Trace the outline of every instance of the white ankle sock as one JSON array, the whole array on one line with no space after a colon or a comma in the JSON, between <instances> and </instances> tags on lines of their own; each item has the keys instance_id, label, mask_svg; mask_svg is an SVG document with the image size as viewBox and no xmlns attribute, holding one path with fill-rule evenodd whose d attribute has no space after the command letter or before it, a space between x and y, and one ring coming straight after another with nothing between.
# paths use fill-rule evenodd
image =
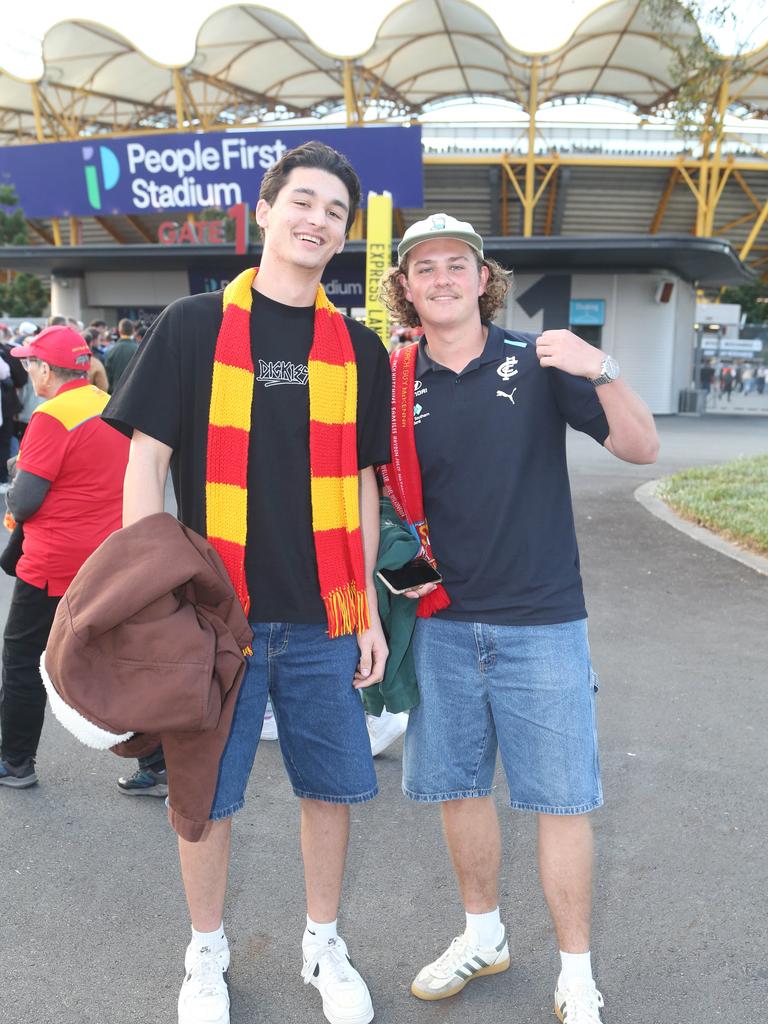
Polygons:
<instances>
[{"instance_id":1,"label":"white ankle sock","mask_svg":"<svg viewBox=\"0 0 768 1024\"><path fill-rule=\"evenodd\" d=\"M192 927L192 947L201 952L207 946L212 952L228 944L224 931L223 922L218 928L210 932L200 932Z\"/></svg>"},{"instance_id":2,"label":"white ankle sock","mask_svg":"<svg viewBox=\"0 0 768 1024\"><path fill-rule=\"evenodd\" d=\"M487 948L495 946L501 941L503 929L500 919L500 912L498 906L494 910L481 914L475 914L465 913L467 927L472 929L477 935L481 946Z\"/></svg>"},{"instance_id":3,"label":"white ankle sock","mask_svg":"<svg viewBox=\"0 0 768 1024\"><path fill-rule=\"evenodd\" d=\"M304 943L317 943L326 944L328 940L337 937L337 920L327 923L320 923L313 921L307 914L307 919L306 930L304 934Z\"/></svg>"},{"instance_id":4,"label":"white ankle sock","mask_svg":"<svg viewBox=\"0 0 768 1024\"><path fill-rule=\"evenodd\" d=\"M591 952L573 954L560 951L561 961L561 970L559 984L563 985L571 981L577 981L592 982Z\"/></svg>"}]
</instances>

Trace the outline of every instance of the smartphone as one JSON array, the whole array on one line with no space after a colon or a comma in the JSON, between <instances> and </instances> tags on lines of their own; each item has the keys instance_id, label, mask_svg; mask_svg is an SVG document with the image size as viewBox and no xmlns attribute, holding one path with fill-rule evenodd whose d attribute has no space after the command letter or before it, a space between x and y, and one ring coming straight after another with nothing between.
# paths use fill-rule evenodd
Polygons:
<instances>
[{"instance_id":1,"label":"smartphone","mask_svg":"<svg viewBox=\"0 0 768 1024\"><path fill-rule=\"evenodd\" d=\"M418 557L399 569L384 569L377 572L377 576L392 593L399 595L427 583L439 583L443 580L441 576L424 558Z\"/></svg>"}]
</instances>

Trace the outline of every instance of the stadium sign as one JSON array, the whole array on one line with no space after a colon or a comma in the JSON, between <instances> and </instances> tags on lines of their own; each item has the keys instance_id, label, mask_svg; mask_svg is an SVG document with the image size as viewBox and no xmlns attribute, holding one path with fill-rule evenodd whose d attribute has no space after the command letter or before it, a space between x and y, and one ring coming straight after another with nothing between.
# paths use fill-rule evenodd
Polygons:
<instances>
[{"instance_id":1,"label":"stadium sign","mask_svg":"<svg viewBox=\"0 0 768 1024\"><path fill-rule=\"evenodd\" d=\"M244 202L255 205L262 176L289 149L316 138L347 155L361 178L363 198L370 191L392 191L396 207L422 207L423 201L421 129L395 126L373 126L365 128L333 129L241 130L229 132L160 134L33 145L0 147L0 184L13 186L26 217L100 216L114 214L170 213L208 208L226 209Z\"/></svg>"}]
</instances>

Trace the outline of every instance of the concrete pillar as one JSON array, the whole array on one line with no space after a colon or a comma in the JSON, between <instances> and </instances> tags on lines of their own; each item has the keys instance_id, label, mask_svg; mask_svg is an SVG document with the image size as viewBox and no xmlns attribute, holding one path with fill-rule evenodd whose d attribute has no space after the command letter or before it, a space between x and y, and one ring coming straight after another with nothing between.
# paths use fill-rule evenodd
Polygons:
<instances>
[{"instance_id":1,"label":"concrete pillar","mask_svg":"<svg viewBox=\"0 0 768 1024\"><path fill-rule=\"evenodd\" d=\"M72 317L78 320L83 320L83 309L85 305L85 297L84 278L80 276L65 276L57 274L51 277L51 314Z\"/></svg>"}]
</instances>

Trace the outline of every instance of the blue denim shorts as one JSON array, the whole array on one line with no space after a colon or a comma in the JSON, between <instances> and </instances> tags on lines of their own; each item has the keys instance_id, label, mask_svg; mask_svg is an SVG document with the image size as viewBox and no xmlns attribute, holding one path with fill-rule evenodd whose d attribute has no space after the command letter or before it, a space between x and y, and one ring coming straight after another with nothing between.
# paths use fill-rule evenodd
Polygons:
<instances>
[{"instance_id":1,"label":"blue denim shorts","mask_svg":"<svg viewBox=\"0 0 768 1024\"><path fill-rule=\"evenodd\" d=\"M245 792L259 741L267 699L271 698L282 756L295 794L300 797L336 803L358 803L375 797L378 788L362 701L351 683L360 657L355 635L329 639L325 624L255 623L253 627L253 654L249 656L228 741L221 759L211 819L230 817L243 806Z\"/></svg>"},{"instance_id":2,"label":"blue denim shorts","mask_svg":"<svg viewBox=\"0 0 768 1024\"><path fill-rule=\"evenodd\" d=\"M508 626L434 619L417 620L414 646L421 701L410 713L404 748L403 791L413 801L434 802L486 796L492 791L498 747L514 808L552 814L581 814L602 805L595 713L596 678L590 663L586 619L550 625Z\"/></svg>"}]
</instances>

